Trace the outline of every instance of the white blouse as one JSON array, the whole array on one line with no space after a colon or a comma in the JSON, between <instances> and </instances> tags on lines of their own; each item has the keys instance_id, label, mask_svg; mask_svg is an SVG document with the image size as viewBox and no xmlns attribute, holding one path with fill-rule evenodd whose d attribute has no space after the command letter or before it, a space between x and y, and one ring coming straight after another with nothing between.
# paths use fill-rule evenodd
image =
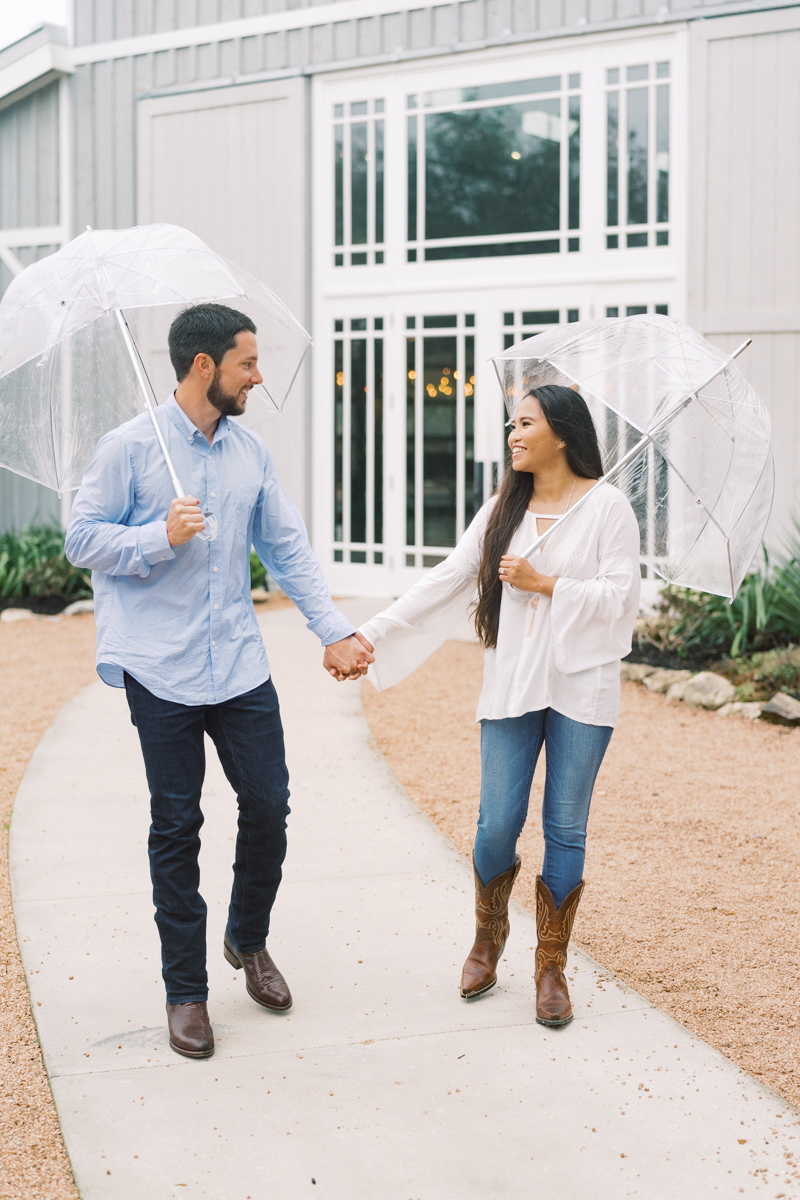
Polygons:
<instances>
[{"instance_id":1,"label":"white blouse","mask_svg":"<svg viewBox=\"0 0 800 1200\"><path fill-rule=\"evenodd\" d=\"M550 707L571 719L591 725L614 726L619 712L620 659L629 653L640 597L639 528L630 504L621 491L609 484L598 484L582 507L557 529L530 561L539 573L558 577L552 598L503 586L497 647L485 652L483 687L475 720L509 718ZM452 553L393 604L361 627L361 633L374 646L376 659L367 676L379 691L400 682L441 645L475 600L484 531L496 497L483 506ZM535 517L527 512L509 544L509 554L521 555L537 535Z\"/></svg>"}]
</instances>

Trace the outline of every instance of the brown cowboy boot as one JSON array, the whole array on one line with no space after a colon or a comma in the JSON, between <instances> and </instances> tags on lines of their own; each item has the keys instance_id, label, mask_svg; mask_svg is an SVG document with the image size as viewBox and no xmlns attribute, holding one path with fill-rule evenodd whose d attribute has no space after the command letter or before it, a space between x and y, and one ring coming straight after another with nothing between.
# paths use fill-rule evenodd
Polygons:
<instances>
[{"instance_id":1,"label":"brown cowboy boot","mask_svg":"<svg viewBox=\"0 0 800 1200\"><path fill-rule=\"evenodd\" d=\"M536 911L538 940L536 954L536 1021L544 1026L555 1027L566 1025L572 1020L573 1014L565 974L567 951L575 916L584 886L583 880L573 889L557 910L553 896L540 875L536 877Z\"/></svg>"},{"instance_id":2,"label":"brown cowboy boot","mask_svg":"<svg viewBox=\"0 0 800 1200\"><path fill-rule=\"evenodd\" d=\"M517 856L514 865L506 871L496 876L484 887L473 863L476 897L476 934L473 946L463 968L460 992L462 998L471 999L491 989L497 981L496 968L505 946L509 932L508 904L514 883L521 867L521 858Z\"/></svg>"}]
</instances>

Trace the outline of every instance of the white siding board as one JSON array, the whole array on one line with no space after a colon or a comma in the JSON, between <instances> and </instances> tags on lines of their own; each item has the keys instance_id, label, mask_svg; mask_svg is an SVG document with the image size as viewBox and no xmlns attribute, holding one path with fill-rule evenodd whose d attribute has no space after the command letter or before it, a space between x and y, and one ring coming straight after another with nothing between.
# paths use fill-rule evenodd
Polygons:
<instances>
[{"instance_id":1,"label":"white siding board","mask_svg":"<svg viewBox=\"0 0 800 1200\"><path fill-rule=\"evenodd\" d=\"M225 257L242 264L272 288L303 323L306 319L306 273L305 84L298 78L283 81L141 102L139 118L139 221L169 221L189 228ZM282 478L301 511L306 507L304 381L299 378L290 397L284 418L269 421L258 429L275 455ZM215 149L215 170L198 184L197 165L211 144ZM247 163L247 180L241 185L242 163Z\"/></svg>"}]
</instances>

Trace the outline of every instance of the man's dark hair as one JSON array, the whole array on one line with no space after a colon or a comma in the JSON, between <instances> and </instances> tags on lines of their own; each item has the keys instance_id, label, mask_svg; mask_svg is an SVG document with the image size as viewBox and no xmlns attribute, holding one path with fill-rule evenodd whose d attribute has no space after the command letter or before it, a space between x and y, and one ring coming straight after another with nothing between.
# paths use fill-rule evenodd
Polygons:
<instances>
[{"instance_id":1,"label":"man's dark hair","mask_svg":"<svg viewBox=\"0 0 800 1200\"><path fill-rule=\"evenodd\" d=\"M256 333L256 326L248 316L227 306L213 303L202 303L185 309L175 318L169 330L168 341L170 359L178 381L182 381L189 372L196 356L201 353L209 354L218 368L227 351L235 347L237 334L244 331Z\"/></svg>"}]
</instances>

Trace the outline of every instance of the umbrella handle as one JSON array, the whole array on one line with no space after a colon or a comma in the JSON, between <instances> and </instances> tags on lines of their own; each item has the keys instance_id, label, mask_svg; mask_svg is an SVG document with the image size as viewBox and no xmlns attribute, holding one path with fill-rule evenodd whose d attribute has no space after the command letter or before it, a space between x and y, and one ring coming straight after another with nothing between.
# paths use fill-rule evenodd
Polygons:
<instances>
[{"instance_id":1,"label":"umbrella handle","mask_svg":"<svg viewBox=\"0 0 800 1200\"><path fill-rule=\"evenodd\" d=\"M141 362L135 347L127 323L121 311L118 307L114 311L148 411L171 478L176 497L181 498L186 494L178 477L157 419L149 390L145 381Z\"/></svg>"}]
</instances>

